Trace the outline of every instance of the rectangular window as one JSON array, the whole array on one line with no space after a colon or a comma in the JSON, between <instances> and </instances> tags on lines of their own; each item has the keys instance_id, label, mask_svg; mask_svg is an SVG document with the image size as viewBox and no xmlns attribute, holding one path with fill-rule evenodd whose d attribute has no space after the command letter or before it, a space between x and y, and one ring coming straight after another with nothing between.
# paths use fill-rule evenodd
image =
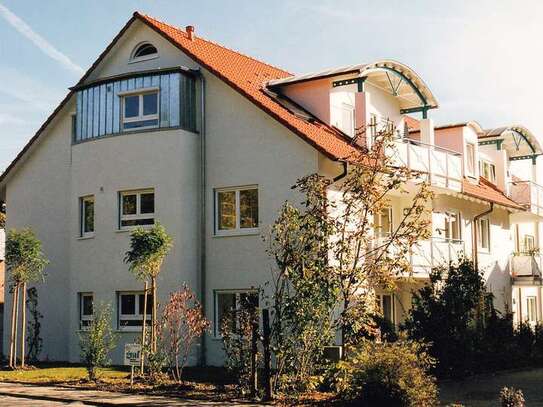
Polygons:
<instances>
[{"instance_id":1,"label":"rectangular window","mask_svg":"<svg viewBox=\"0 0 543 407\"><path fill-rule=\"evenodd\" d=\"M449 240L461 240L460 214L453 211L447 211L445 212L433 212L432 216L432 220L434 235L434 237L438 237Z\"/></svg>"},{"instance_id":2,"label":"rectangular window","mask_svg":"<svg viewBox=\"0 0 543 407\"><path fill-rule=\"evenodd\" d=\"M523 241L523 245L522 252L526 254L530 254L534 252L535 246L535 237L532 235L525 235Z\"/></svg>"},{"instance_id":3,"label":"rectangular window","mask_svg":"<svg viewBox=\"0 0 543 407\"><path fill-rule=\"evenodd\" d=\"M87 329L92 321L93 317L93 293L79 293L79 302L80 330Z\"/></svg>"},{"instance_id":4,"label":"rectangular window","mask_svg":"<svg viewBox=\"0 0 543 407\"><path fill-rule=\"evenodd\" d=\"M392 295L384 294L378 294L376 297L377 305L376 303L378 309L382 314L385 319L392 323L394 323L393 299Z\"/></svg>"},{"instance_id":5,"label":"rectangular window","mask_svg":"<svg viewBox=\"0 0 543 407\"><path fill-rule=\"evenodd\" d=\"M526 297L526 306L527 316L526 320L529 322L533 322L533 323L537 322L537 316L536 297L534 296L530 296Z\"/></svg>"},{"instance_id":6,"label":"rectangular window","mask_svg":"<svg viewBox=\"0 0 543 407\"><path fill-rule=\"evenodd\" d=\"M468 175L475 176L475 162L476 164L475 155L475 145L472 143L467 143L466 146L466 171Z\"/></svg>"},{"instance_id":7,"label":"rectangular window","mask_svg":"<svg viewBox=\"0 0 543 407\"><path fill-rule=\"evenodd\" d=\"M127 94L122 96L122 122L123 130L131 130L158 127L159 113L158 114L159 98L159 94L158 90L154 90L140 93Z\"/></svg>"},{"instance_id":8,"label":"rectangular window","mask_svg":"<svg viewBox=\"0 0 543 407\"><path fill-rule=\"evenodd\" d=\"M224 234L246 232L256 231L258 227L259 217L259 206L258 189L255 187L246 187L242 188L236 188L220 189L215 191L215 203L216 211L215 228L216 234Z\"/></svg>"},{"instance_id":9,"label":"rectangular window","mask_svg":"<svg viewBox=\"0 0 543 407\"><path fill-rule=\"evenodd\" d=\"M490 223L488 218L482 218L478 220L478 231L477 235L478 245L479 249L490 250Z\"/></svg>"},{"instance_id":10,"label":"rectangular window","mask_svg":"<svg viewBox=\"0 0 543 407\"><path fill-rule=\"evenodd\" d=\"M238 291L219 291L215 292L215 307L214 330L215 336L220 336L220 329L223 323L229 323L233 329L239 326L239 311L244 310L253 310L259 306L259 292L252 290Z\"/></svg>"},{"instance_id":11,"label":"rectangular window","mask_svg":"<svg viewBox=\"0 0 543 407\"><path fill-rule=\"evenodd\" d=\"M94 233L94 209L95 205L94 196L88 196L80 198L80 236L84 237L88 236L92 236Z\"/></svg>"},{"instance_id":12,"label":"rectangular window","mask_svg":"<svg viewBox=\"0 0 543 407\"><path fill-rule=\"evenodd\" d=\"M133 331L141 330L143 318L144 302L144 292L118 292L118 327L122 330L135 330ZM146 323L149 324L151 319L152 295L148 293L147 298Z\"/></svg>"},{"instance_id":13,"label":"rectangular window","mask_svg":"<svg viewBox=\"0 0 543 407\"><path fill-rule=\"evenodd\" d=\"M392 208L384 208L380 214L375 215L374 228L374 233L376 237L383 237L390 236L392 232Z\"/></svg>"},{"instance_id":14,"label":"rectangular window","mask_svg":"<svg viewBox=\"0 0 543 407\"><path fill-rule=\"evenodd\" d=\"M154 190L148 189L149 190L129 191L120 192L119 213L120 211L120 229L136 226L153 225L154 223L155 211L155 197Z\"/></svg>"},{"instance_id":15,"label":"rectangular window","mask_svg":"<svg viewBox=\"0 0 543 407\"><path fill-rule=\"evenodd\" d=\"M480 175L489 181L495 184L496 182L496 169L494 164L485 160L481 160L480 163Z\"/></svg>"}]
</instances>

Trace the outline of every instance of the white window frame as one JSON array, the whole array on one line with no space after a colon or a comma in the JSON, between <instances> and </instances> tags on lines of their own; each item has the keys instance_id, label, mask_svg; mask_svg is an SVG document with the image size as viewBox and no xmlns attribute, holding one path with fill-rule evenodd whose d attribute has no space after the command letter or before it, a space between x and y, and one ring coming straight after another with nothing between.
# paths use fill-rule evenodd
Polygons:
<instances>
[{"instance_id":1,"label":"white window frame","mask_svg":"<svg viewBox=\"0 0 543 407\"><path fill-rule=\"evenodd\" d=\"M475 177L476 175L476 167L477 163L475 155L476 155L476 151L475 144L467 141L466 146L466 174L470 176ZM470 170L470 163L472 168Z\"/></svg>"},{"instance_id":2,"label":"white window frame","mask_svg":"<svg viewBox=\"0 0 543 407\"><path fill-rule=\"evenodd\" d=\"M143 319L143 314L139 314L140 304L140 295L144 295L144 291L117 291L117 324L118 330L123 331L134 332L138 332L142 330L143 323L139 326L123 326L121 321L139 321ZM122 306L121 297L124 295L135 295L135 314L121 314ZM151 311L148 306L146 317L147 326L151 320Z\"/></svg>"},{"instance_id":3,"label":"white window frame","mask_svg":"<svg viewBox=\"0 0 543 407\"><path fill-rule=\"evenodd\" d=\"M96 224L95 219L96 221L96 203L94 195L89 195L80 197L79 201L80 211L79 209L80 225L80 237L90 237L94 236L96 228L95 229ZM92 202L93 204L94 215L93 216L93 223L92 227L93 231L85 232L85 202Z\"/></svg>"},{"instance_id":4,"label":"white window frame","mask_svg":"<svg viewBox=\"0 0 543 407\"><path fill-rule=\"evenodd\" d=\"M535 296L527 296L526 299L526 321L530 323L537 323L538 319L537 312L537 297ZM531 304L532 302L533 308L532 309L530 302Z\"/></svg>"},{"instance_id":5,"label":"white window frame","mask_svg":"<svg viewBox=\"0 0 543 407\"><path fill-rule=\"evenodd\" d=\"M395 310L394 297L392 294L382 293L378 293L380 294L376 294L376 299L378 303L379 309L383 317L383 318L387 319L386 315L384 315L384 297L389 297L391 302L391 315L390 322L394 324L395 324Z\"/></svg>"},{"instance_id":6,"label":"white window frame","mask_svg":"<svg viewBox=\"0 0 543 407\"><path fill-rule=\"evenodd\" d=\"M145 41L140 43L135 46L131 54L130 59L128 63L135 63L150 60L155 59L159 57L158 50L158 48L153 44L149 42ZM144 45L152 45L157 51L156 53L143 56L135 56L136 52Z\"/></svg>"},{"instance_id":7,"label":"white window frame","mask_svg":"<svg viewBox=\"0 0 543 407\"><path fill-rule=\"evenodd\" d=\"M137 131L142 130L158 128L160 123L160 88L156 87L151 87L149 88L142 88L118 93L118 95L121 99L121 131L126 132ZM155 114L143 115L143 95L157 93L157 113ZM125 104L126 98L131 96L139 96L138 109L138 116L127 118L125 116ZM131 123L145 121L147 120L157 120L157 124L142 127L132 128L124 128L125 123Z\"/></svg>"},{"instance_id":8,"label":"white window frame","mask_svg":"<svg viewBox=\"0 0 543 407\"><path fill-rule=\"evenodd\" d=\"M146 228L150 228L155 224L156 204L156 191L152 188L148 188L146 189L119 191L119 219L118 226L119 230L129 230L139 226ZM128 195L136 195L136 214L132 215L123 215L123 197ZM153 192L154 206L154 212L141 214L141 194L148 194ZM153 219L153 224L145 225L135 225L123 226L122 223L123 220L140 220L143 219Z\"/></svg>"},{"instance_id":9,"label":"white window frame","mask_svg":"<svg viewBox=\"0 0 543 407\"><path fill-rule=\"evenodd\" d=\"M391 207L387 207L382 209L382 211L374 216L374 233L377 238L382 238L387 237L391 235L394 229L393 222L393 213ZM390 226L388 231L384 231L382 228L382 224L383 212L388 211L389 221L389 226Z\"/></svg>"},{"instance_id":10,"label":"white window frame","mask_svg":"<svg viewBox=\"0 0 543 407\"><path fill-rule=\"evenodd\" d=\"M79 322L80 330L88 330L90 324L93 320L94 312L94 294L91 292L80 292L79 294L78 292L79 300ZM84 306L83 307L84 302L83 301L85 297L91 297L93 305L93 314L89 315L85 315L83 314ZM84 325L85 321L88 324Z\"/></svg>"},{"instance_id":11,"label":"white window frame","mask_svg":"<svg viewBox=\"0 0 543 407\"><path fill-rule=\"evenodd\" d=\"M485 217L478 219L478 223L477 227L478 229L477 238L477 242L478 250L481 251L490 252L491 244L491 225L489 217ZM483 247L483 229L487 235L487 239L488 247ZM483 224L487 224L485 228L483 228Z\"/></svg>"},{"instance_id":12,"label":"white window frame","mask_svg":"<svg viewBox=\"0 0 543 407\"><path fill-rule=\"evenodd\" d=\"M355 108L353 105L343 102L339 108L340 114L340 118L341 125L340 129L351 138L355 136L355 127L356 129L355 120ZM347 124L344 120L343 113L349 116Z\"/></svg>"},{"instance_id":13,"label":"white window frame","mask_svg":"<svg viewBox=\"0 0 543 407\"><path fill-rule=\"evenodd\" d=\"M496 168L495 164L487 160L480 160L480 176L484 177L486 179L494 184L496 184ZM485 176L485 169L488 168L488 171L490 176L488 177Z\"/></svg>"},{"instance_id":14,"label":"white window frame","mask_svg":"<svg viewBox=\"0 0 543 407\"><path fill-rule=\"evenodd\" d=\"M218 317L219 313L219 303L218 299L219 295L230 294L236 295L236 307L240 306L239 305L239 299L241 294L256 294L259 295L258 301L260 308L261 304L260 294L258 290L253 288L248 289L226 289L214 290L214 315L213 319L214 323L214 330L213 328L215 338L221 338L220 329Z\"/></svg>"},{"instance_id":15,"label":"white window frame","mask_svg":"<svg viewBox=\"0 0 543 407\"><path fill-rule=\"evenodd\" d=\"M246 186L221 188L215 188L214 193L214 201L215 211L214 228L215 236L223 236L242 235L259 234L259 226L252 228L241 228L240 205L240 191L253 190L257 190L257 198L258 204L257 208L258 212L258 223L260 223L261 209L260 191L258 185L250 185ZM236 226L234 229L226 230L220 230L219 227L220 212L219 201L219 193L223 192L235 192L236 206Z\"/></svg>"}]
</instances>

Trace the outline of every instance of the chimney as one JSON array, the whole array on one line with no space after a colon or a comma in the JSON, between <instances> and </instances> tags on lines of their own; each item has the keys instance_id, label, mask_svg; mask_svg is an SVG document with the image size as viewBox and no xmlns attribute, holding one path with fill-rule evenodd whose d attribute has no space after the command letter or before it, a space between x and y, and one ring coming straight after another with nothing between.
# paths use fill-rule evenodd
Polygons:
<instances>
[{"instance_id":1,"label":"chimney","mask_svg":"<svg viewBox=\"0 0 543 407\"><path fill-rule=\"evenodd\" d=\"M186 31L188 38L188 39L192 41L194 38L194 26L188 25L190 26L186 26Z\"/></svg>"}]
</instances>

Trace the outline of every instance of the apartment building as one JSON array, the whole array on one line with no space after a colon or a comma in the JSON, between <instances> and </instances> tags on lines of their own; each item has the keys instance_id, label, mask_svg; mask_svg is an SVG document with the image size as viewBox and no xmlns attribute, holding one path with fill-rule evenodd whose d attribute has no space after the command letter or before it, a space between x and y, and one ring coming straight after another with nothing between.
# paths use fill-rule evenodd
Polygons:
<instances>
[{"instance_id":1,"label":"apartment building","mask_svg":"<svg viewBox=\"0 0 543 407\"><path fill-rule=\"evenodd\" d=\"M533 185L513 176L513 161L530 154L534 162L541 149L534 136L519 127L484 132L475 122L436 128L428 112L438 107L437 100L422 79L406 65L387 60L302 75L294 75L204 39L191 26L181 29L136 12L30 141L0 178L0 198L6 202L8 228L33 227L50 261L46 282L37 286L43 319L44 359L79 361L78 332L87 326L98 303L111 303L120 342L113 355L113 363L121 363L123 344L135 341L142 325L142 284L134 279L123 262L131 228L161 222L173 237L175 246L165 262L158 283L159 303L167 301L169 293L186 282L201 298L207 316L212 322L212 330L195 352L191 363L221 364L223 356L218 324L227 309L238 306L243 299L259 302L258 289L268 281L272 264L267 256L262 238L285 200L298 201L299 197L290 188L299 177L316 172L332 178L349 168L350 159L371 143L371 137L355 137L355 129L393 124L398 131L396 154L398 162L425 173L434 188L432 238L412 251L413 279L394 292L379 292L383 313L395 323L401 322L410 304L411 290L426 281L431 268L457 258L462 253L477 258L500 309L512 308L524 320L524 305L515 308L535 292L539 316L541 307L536 269L529 274L520 264L530 235L534 237L529 257L534 259L539 237L539 201L532 203L520 185ZM394 196L390 209L378 215L383 230L397 220L409 196ZM10 297L6 288L7 314L11 310ZM9 321L4 320L4 332L9 332ZM518 148L516 134L524 134ZM524 155L526 142L533 150ZM420 121L410 117L420 113Z\"/></svg>"}]
</instances>

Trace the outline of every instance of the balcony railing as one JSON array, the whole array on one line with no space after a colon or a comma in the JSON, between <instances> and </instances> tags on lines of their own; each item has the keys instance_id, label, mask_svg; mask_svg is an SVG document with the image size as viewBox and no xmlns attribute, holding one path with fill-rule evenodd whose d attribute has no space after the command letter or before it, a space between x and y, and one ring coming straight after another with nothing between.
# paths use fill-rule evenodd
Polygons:
<instances>
[{"instance_id":1,"label":"balcony railing","mask_svg":"<svg viewBox=\"0 0 543 407\"><path fill-rule=\"evenodd\" d=\"M435 186L452 189L458 192L462 190L463 169L462 160L462 154L448 149L433 145L426 144L415 140L405 138L395 141L396 149L391 153L394 160L400 165L406 166L411 169L426 174L430 183Z\"/></svg>"},{"instance_id":2,"label":"balcony railing","mask_svg":"<svg viewBox=\"0 0 543 407\"><path fill-rule=\"evenodd\" d=\"M516 181L510 183L509 192L511 199L525 206L533 213L540 216L543 216L543 186L540 185L531 181Z\"/></svg>"},{"instance_id":3,"label":"balcony railing","mask_svg":"<svg viewBox=\"0 0 543 407\"><path fill-rule=\"evenodd\" d=\"M443 266L447 266L452 262L456 262L465 252L465 244L463 240L457 239L448 239L437 237L431 239L419 242L417 246L413 248L410 257L410 261L413 271L413 277L427 278L432 268Z\"/></svg>"},{"instance_id":4,"label":"balcony railing","mask_svg":"<svg viewBox=\"0 0 543 407\"><path fill-rule=\"evenodd\" d=\"M513 278L524 277L541 277L541 269L543 260L541 255L537 252L534 251L533 253L517 253L511 256L511 262L512 274Z\"/></svg>"}]
</instances>

